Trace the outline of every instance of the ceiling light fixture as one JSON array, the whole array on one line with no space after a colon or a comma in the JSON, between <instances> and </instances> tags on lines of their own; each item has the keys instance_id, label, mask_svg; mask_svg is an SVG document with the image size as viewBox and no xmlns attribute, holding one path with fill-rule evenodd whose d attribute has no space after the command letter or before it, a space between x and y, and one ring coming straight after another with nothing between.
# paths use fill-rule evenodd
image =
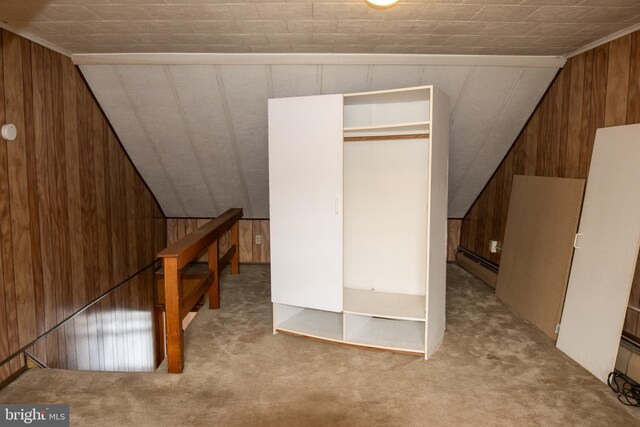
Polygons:
<instances>
[{"instance_id":1,"label":"ceiling light fixture","mask_svg":"<svg viewBox=\"0 0 640 427\"><path fill-rule=\"evenodd\" d=\"M391 8L397 4L399 0L365 0L367 4L373 8L381 10L383 10Z\"/></svg>"}]
</instances>

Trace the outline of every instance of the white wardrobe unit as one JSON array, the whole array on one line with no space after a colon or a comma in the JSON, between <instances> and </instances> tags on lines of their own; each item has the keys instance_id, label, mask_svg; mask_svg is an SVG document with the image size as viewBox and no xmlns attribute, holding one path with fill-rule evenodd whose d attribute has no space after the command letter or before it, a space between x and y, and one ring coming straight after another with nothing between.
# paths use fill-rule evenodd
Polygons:
<instances>
[{"instance_id":1,"label":"white wardrobe unit","mask_svg":"<svg viewBox=\"0 0 640 427\"><path fill-rule=\"evenodd\" d=\"M269 157L272 295L274 330L360 346L394 350L430 356L442 342L445 325L445 292L449 100L447 95L431 86L373 92L274 99L269 99Z\"/></svg>"}]
</instances>

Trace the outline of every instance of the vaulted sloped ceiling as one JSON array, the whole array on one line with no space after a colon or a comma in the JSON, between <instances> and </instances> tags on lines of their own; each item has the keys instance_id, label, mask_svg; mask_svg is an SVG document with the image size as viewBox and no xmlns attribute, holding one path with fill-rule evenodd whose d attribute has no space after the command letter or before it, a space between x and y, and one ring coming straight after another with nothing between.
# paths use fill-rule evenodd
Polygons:
<instances>
[{"instance_id":1,"label":"vaulted sloped ceiling","mask_svg":"<svg viewBox=\"0 0 640 427\"><path fill-rule=\"evenodd\" d=\"M556 73L558 68L541 66L427 65L222 65L80 65L81 69L129 154L168 216L208 217L217 215L230 207L244 207L246 217L269 217L268 189L267 98L364 91L433 84L448 93L451 99L451 128L449 194L449 217L462 217L488 180L521 129Z\"/></svg>"}]
</instances>

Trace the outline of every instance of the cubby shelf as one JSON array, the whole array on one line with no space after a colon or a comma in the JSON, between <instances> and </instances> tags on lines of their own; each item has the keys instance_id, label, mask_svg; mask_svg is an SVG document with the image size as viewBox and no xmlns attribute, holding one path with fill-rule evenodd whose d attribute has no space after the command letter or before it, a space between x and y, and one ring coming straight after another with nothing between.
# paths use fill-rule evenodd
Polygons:
<instances>
[{"instance_id":1,"label":"cubby shelf","mask_svg":"<svg viewBox=\"0 0 640 427\"><path fill-rule=\"evenodd\" d=\"M343 311L346 313L375 316L393 319L399 319L421 321L425 320L425 310L426 300L424 295L415 295L399 294L348 288L344 288Z\"/></svg>"},{"instance_id":2,"label":"cubby shelf","mask_svg":"<svg viewBox=\"0 0 640 427\"><path fill-rule=\"evenodd\" d=\"M300 312L285 320L276 325L275 329L280 331L293 333L328 340L339 341L343 341L343 328L342 324L343 318L342 314L333 312L309 309L302 309Z\"/></svg>"},{"instance_id":3,"label":"cubby shelf","mask_svg":"<svg viewBox=\"0 0 640 427\"><path fill-rule=\"evenodd\" d=\"M345 318L347 335L344 342L360 345L392 350L407 351L417 353L424 353L425 341L425 334L424 323L420 322L378 318L374 317L366 317L346 314Z\"/></svg>"}]
</instances>

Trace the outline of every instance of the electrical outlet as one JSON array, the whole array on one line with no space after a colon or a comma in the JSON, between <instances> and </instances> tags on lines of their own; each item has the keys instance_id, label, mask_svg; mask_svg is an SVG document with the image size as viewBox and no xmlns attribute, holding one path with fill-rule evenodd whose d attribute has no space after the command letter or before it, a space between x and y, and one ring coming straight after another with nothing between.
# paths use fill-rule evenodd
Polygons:
<instances>
[{"instance_id":1,"label":"electrical outlet","mask_svg":"<svg viewBox=\"0 0 640 427\"><path fill-rule=\"evenodd\" d=\"M256 245L260 245L262 242L262 236L260 235L255 235L255 243Z\"/></svg>"},{"instance_id":2,"label":"electrical outlet","mask_svg":"<svg viewBox=\"0 0 640 427\"><path fill-rule=\"evenodd\" d=\"M490 242L489 249L490 253L497 253L498 249L498 241L494 240L491 240Z\"/></svg>"}]
</instances>

